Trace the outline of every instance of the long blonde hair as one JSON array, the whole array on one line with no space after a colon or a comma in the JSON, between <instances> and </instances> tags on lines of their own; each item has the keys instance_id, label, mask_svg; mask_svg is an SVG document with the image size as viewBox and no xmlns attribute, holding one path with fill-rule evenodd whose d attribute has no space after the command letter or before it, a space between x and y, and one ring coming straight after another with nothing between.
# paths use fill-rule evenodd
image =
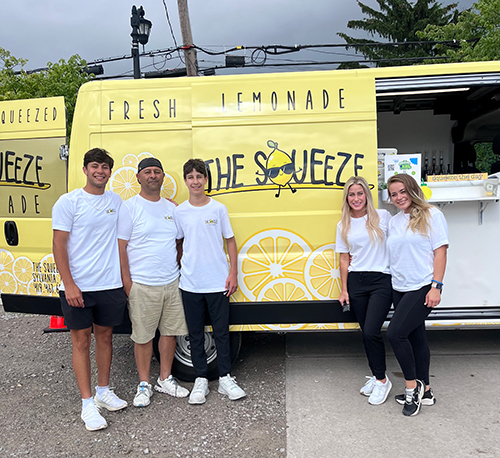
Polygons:
<instances>
[{"instance_id":1,"label":"long blonde hair","mask_svg":"<svg viewBox=\"0 0 500 458\"><path fill-rule=\"evenodd\" d=\"M352 185L359 185L363 188L366 198L366 207L367 215L366 226L369 237L372 244L376 242L382 243L384 239L384 233L380 227L380 217L374 206L372 196L367 182L362 176L353 176L349 178L344 186L343 199L341 217L341 223L342 227L341 232L341 237L345 244L349 246L347 238L350 231L351 223L352 210L348 202L348 198L349 190Z\"/></svg>"},{"instance_id":2,"label":"long blonde hair","mask_svg":"<svg viewBox=\"0 0 500 458\"><path fill-rule=\"evenodd\" d=\"M421 188L415 179L409 175L405 174L400 174L390 177L387 183L389 188L391 184L398 182L403 184L407 195L412 202L409 208L409 214L410 218L408 227L415 233L419 233L425 235L429 234L430 224L430 210L433 206L427 202Z\"/></svg>"}]
</instances>

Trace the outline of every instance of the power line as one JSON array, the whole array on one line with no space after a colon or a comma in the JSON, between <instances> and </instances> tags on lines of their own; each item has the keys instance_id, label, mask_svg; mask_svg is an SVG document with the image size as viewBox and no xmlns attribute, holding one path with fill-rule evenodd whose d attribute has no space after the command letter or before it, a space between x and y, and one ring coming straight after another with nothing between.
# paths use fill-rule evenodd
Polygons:
<instances>
[{"instance_id":1,"label":"power line","mask_svg":"<svg viewBox=\"0 0 500 458\"><path fill-rule=\"evenodd\" d=\"M168 8L165 0L163 0L163 3L165 11L166 17L170 30L171 35L176 49L177 49L179 57L181 60L182 62L182 59L179 47L178 48L177 42L170 19L168 11Z\"/></svg>"},{"instance_id":2,"label":"power line","mask_svg":"<svg viewBox=\"0 0 500 458\"><path fill-rule=\"evenodd\" d=\"M423 45L446 45L451 47L455 47L459 46L460 42L456 40L449 40L445 41L422 41L400 42L383 42L355 43L304 45L283 45L235 46L219 51L214 51L200 46L192 45L198 51L212 56L223 55L238 51L245 50L261 51L269 55L277 55L293 53L303 50L308 50L320 52L317 48L351 48L374 47L393 47ZM174 48L158 49L153 51L144 52L139 55L142 57L151 57L160 54L172 54L180 51L184 48L177 46ZM90 65L101 63L111 62L119 60L130 59L132 55L124 55L116 57L101 58L87 63ZM474 42L478 40L466 40L466 42Z\"/></svg>"},{"instance_id":3,"label":"power line","mask_svg":"<svg viewBox=\"0 0 500 458\"><path fill-rule=\"evenodd\" d=\"M275 58L282 55L294 53L305 50L332 55L341 55L353 58L353 54L329 52L323 50L329 48L351 48L357 50L364 47L394 47L424 45L441 45L455 47L460 46L460 41L453 40L445 41L422 41L400 42L378 42L342 43L307 45L271 45L249 46L235 46L218 51L195 45L192 47L199 52L212 56L226 56L239 51L251 51L249 64L245 63L245 67L280 66L294 65L298 66L307 65L331 65L349 62L345 61L304 62L295 61L288 63L281 63L267 62L270 57ZM153 59L157 56L163 56L165 60L177 58L183 63L182 53L183 47L177 45L172 29L171 31L175 44L174 48L159 49L140 53L140 57L149 57ZM446 56L430 56L425 57L384 59L355 61L361 63L388 63L396 61L417 61L447 59ZM87 63L88 67L101 64L131 59L131 54L126 55L96 59ZM31 70L14 72L18 74L24 71L29 74L49 70L45 67ZM478 40L466 40L466 42L475 42ZM213 68L227 68L222 65ZM167 18L169 12L166 10Z\"/></svg>"}]
</instances>

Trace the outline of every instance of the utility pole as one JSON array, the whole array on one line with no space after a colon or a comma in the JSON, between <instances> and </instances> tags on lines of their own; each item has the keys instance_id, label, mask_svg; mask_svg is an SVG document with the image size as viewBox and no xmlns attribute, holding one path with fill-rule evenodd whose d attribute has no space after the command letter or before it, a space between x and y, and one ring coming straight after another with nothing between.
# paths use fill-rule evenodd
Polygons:
<instances>
[{"instance_id":1,"label":"utility pole","mask_svg":"<svg viewBox=\"0 0 500 458\"><path fill-rule=\"evenodd\" d=\"M183 47L184 51L187 76L197 76L198 64L197 65L196 51L193 46L193 42L188 9L187 0L177 0L180 24L183 41Z\"/></svg>"}]
</instances>

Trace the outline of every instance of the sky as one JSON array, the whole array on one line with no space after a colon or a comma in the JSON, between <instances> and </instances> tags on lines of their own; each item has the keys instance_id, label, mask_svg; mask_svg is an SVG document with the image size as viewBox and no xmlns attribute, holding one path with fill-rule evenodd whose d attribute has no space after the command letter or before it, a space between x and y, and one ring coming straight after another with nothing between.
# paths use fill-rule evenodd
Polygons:
<instances>
[{"instance_id":1,"label":"sky","mask_svg":"<svg viewBox=\"0 0 500 458\"><path fill-rule=\"evenodd\" d=\"M121 0L87 0L83 1L61 0L17 0L4 9L2 25L0 29L0 46L11 52L15 57L28 59L28 64L24 68L28 70L46 66L47 62L56 62L61 58L67 60L71 55L78 54L88 62L103 58L129 56L131 51L130 22L132 3ZM356 37L363 37L363 33L346 28L348 20L364 18L356 0L188 0L193 41L198 46L217 51L240 45L245 46L344 43L336 32L343 32ZM146 51L164 50L175 46L166 15L166 5L177 44L182 44L176 0L144 0L136 7L143 6L146 16L153 24L149 42L145 47ZM280 56L279 62L300 61L336 61L348 59L353 53L342 48L336 48L312 52L300 52ZM175 53L172 58L165 54L154 57L141 57L142 71L166 70L184 66ZM105 76L132 75L132 59L127 59L113 63L104 64ZM224 64L223 57L213 57L198 53L199 68L206 68ZM474 0L459 0L458 5L459 10L469 8ZM292 71L311 69L302 67L284 67L277 71ZM364 0L365 4L378 9L376 0ZM246 50L246 58L250 61L251 51ZM276 71L272 66L264 71ZM443 0L442 4L449 4L450 0Z\"/></svg>"}]
</instances>

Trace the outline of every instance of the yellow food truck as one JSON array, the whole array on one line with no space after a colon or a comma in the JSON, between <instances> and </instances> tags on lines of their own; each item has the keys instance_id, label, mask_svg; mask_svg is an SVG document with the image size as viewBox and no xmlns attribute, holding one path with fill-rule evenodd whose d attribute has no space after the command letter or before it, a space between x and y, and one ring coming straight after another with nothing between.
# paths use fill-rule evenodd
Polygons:
<instances>
[{"instance_id":1,"label":"yellow food truck","mask_svg":"<svg viewBox=\"0 0 500 458\"><path fill-rule=\"evenodd\" d=\"M227 206L238 245L238 291L231 297L231 330L235 357L239 348L240 331L273 331L354 329L357 325L352 314L342 312L337 300L340 290L339 264L335 251L336 225L339 219L344 184L351 175L363 175L369 182L376 202L394 212L393 206L379 197L381 151L418 157L421 169L425 163L442 162L448 174L428 183L430 202L441 207L449 223L450 249L442 305L429 315L428 326L500 325L500 290L498 276L500 209L497 195L485 195L482 176L463 173L470 161L461 144L490 146L500 131L500 62L485 62L351 70L147 80L95 81L82 85L78 96L69 151L66 146L66 118L63 98L53 98L0 102L0 216L5 230L0 249L0 288L5 311L61 315L57 290L60 280L52 253L51 207L62 193L84 186L83 154L92 147L103 147L116 159L108 187L126 200L140 190L135 178L138 161L151 155L162 160L166 175L161 194L180 203L189 197L182 178L182 164L191 157L202 158L210 169L207 193ZM189 342L180 338L174 368L181 378L190 378ZM215 370L215 347L207 331L207 353ZM121 330L127 332L128 321Z\"/></svg>"}]
</instances>

